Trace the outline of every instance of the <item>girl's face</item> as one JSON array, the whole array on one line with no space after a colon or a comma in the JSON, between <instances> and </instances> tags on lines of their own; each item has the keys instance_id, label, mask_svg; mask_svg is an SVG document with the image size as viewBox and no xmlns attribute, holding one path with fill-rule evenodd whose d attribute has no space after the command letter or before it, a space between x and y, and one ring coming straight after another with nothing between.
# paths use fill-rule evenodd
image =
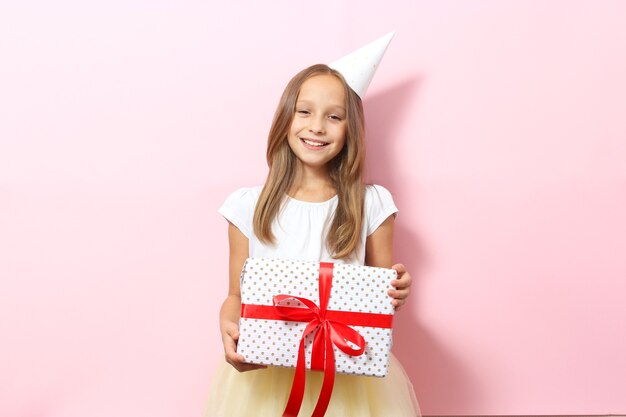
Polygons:
<instances>
[{"instance_id":1,"label":"girl's face","mask_svg":"<svg viewBox=\"0 0 626 417\"><path fill-rule=\"evenodd\" d=\"M323 167L337 155L342 149L346 140L347 121L346 100L343 84L334 76L325 74L311 77L302 84L296 104L295 113L289 130L288 139L289 146L300 161L305 165L316 168Z\"/></svg>"}]
</instances>

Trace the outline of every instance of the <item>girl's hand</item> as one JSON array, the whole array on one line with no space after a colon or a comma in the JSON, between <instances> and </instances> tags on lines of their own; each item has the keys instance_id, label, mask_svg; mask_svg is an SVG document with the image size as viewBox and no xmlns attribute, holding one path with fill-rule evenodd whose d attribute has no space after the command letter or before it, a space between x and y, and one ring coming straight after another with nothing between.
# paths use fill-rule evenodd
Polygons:
<instances>
[{"instance_id":1,"label":"girl's hand","mask_svg":"<svg viewBox=\"0 0 626 417\"><path fill-rule=\"evenodd\" d=\"M245 358L236 352L237 341L239 337L239 329L236 323L230 321L223 324L222 329L222 334L225 356L225 360L240 372L248 371L250 370L266 368L268 366L262 365L244 363Z\"/></svg>"},{"instance_id":2,"label":"girl's hand","mask_svg":"<svg viewBox=\"0 0 626 417\"><path fill-rule=\"evenodd\" d=\"M393 290L389 290L388 294L395 299L393 299L392 303L397 311L403 306L410 292L410 287L413 280L403 264L394 264L391 268L397 271L397 279L391 281L391 285L396 288Z\"/></svg>"}]
</instances>

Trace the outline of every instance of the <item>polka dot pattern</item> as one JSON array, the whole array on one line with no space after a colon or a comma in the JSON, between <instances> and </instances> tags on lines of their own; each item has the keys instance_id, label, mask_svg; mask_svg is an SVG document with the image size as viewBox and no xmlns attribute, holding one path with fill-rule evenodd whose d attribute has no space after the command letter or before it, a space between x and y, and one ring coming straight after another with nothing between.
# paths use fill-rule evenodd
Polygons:
<instances>
[{"instance_id":1,"label":"polka dot pattern","mask_svg":"<svg viewBox=\"0 0 626 417\"><path fill-rule=\"evenodd\" d=\"M319 275L319 263L261 258L250 258L245 263L241 276L241 295L242 303L249 304L272 305L273 295L286 294L307 298L319 305L318 281ZM387 291L392 288L389 283L397 276L393 269L370 267L348 264L334 264L331 294L328 309L335 310L388 314L394 314L394 309ZM295 367L300 339L307 323L245 318L240 321L240 336L237 350L245 357L247 362L268 365ZM386 376L392 342L392 329L356 326L351 326L363 336L366 342L365 353L359 356L350 356L335 347L336 372L374 376ZM305 340L306 367L310 370L311 362L311 348L313 337L312 333ZM284 305L300 306L300 301L286 301Z\"/></svg>"}]
</instances>

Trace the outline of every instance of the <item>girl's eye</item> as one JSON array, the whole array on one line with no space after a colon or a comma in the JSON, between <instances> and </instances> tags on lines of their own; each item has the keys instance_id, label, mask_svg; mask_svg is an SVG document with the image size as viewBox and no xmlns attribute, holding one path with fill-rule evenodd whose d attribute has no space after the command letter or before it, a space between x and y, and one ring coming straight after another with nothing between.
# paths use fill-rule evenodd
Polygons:
<instances>
[{"instance_id":1,"label":"girl's eye","mask_svg":"<svg viewBox=\"0 0 626 417\"><path fill-rule=\"evenodd\" d=\"M330 115L332 116L328 116L332 119L338 121L342 120L339 116L335 115Z\"/></svg>"},{"instance_id":2,"label":"girl's eye","mask_svg":"<svg viewBox=\"0 0 626 417\"><path fill-rule=\"evenodd\" d=\"M309 111L307 110L297 110L297 113L305 115L308 115L309 113Z\"/></svg>"}]
</instances>

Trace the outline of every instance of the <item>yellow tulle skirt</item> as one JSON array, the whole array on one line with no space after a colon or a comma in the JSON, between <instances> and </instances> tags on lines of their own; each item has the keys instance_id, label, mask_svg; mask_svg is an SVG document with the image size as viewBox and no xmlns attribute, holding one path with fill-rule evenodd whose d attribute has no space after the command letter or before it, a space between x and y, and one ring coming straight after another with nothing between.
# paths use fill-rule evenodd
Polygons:
<instances>
[{"instance_id":1,"label":"yellow tulle skirt","mask_svg":"<svg viewBox=\"0 0 626 417\"><path fill-rule=\"evenodd\" d=\"M208 407L204 417L280 417L286 404L292 384L294 373L294 368L274 367L240 373L224 361L219 367L213 380L209 396ZM412 417L421 416L412 385L403 368L395 356L391 356L388 376L382 378L337 374L332 395L325 417ZM304 400L299 415L303 417L311 415L316 403L323 378L323 372L307 371Z\"/></svg>"}]
</instances>

